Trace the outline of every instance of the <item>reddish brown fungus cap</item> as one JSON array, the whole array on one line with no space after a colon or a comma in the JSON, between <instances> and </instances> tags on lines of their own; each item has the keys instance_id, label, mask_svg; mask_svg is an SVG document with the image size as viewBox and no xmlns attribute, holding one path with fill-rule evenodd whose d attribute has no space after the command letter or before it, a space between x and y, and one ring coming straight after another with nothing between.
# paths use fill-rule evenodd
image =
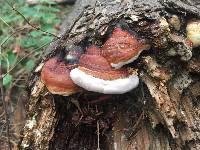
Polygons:
<instances>
[{"instance_id":1,"label":"reddish brown fungus cap","mask_svg":"<svg viewBox=\"0 0 200 150\"><path fill-rule=\"evenodd\" d=\"M102 53L101 49L98 47L94 45L89 46L86 50L86 54L91 55L101 55Z\"/></svg>"},{"instance_id":2,"label":"reddish brown fungus cap","mask_svg":"<svg viewBox=\"0 0 200 150\"><path fill-rule=\"evenodd\" d=\"M116 68L120 68L124 65L132 62L136 59L143 50L151 48L150 47L150 45L146 43L147 42L143 39L138 38L136 35L133 35L131 34L127 31L122 30L120 27L115 27L113 32L109 39L108 39L102 47L102 55L108 60L112 67Z\"/></svg>"},{"instance_id":3,"label":"reddish brown fungus cap","mask_svg":"<svg viewBox=\"0 0 200 150\"><path fill-rule=\"evenodd\" d=\"M70 77L70 73L71 69L73 69L78 66L76 65L68 65L63 62L56 57L55 57L48 60L43 67L41 73L41 78L42 82L46 85L47 89L53 94L55 94L67 96L80 91L80 88L74 84Z\"/></svg>"},{"instance_id":4,"label":"reddish brown fungus cap","mask_svg":"<svg viewBox=\"0 0 200 150\"><path fill-rule=\"evenodd\" d=\"M78 68L88 74L94 76L92 77L100 78L106 80L113 80L121 78L125 78L130 75L129 74L127 70L128 69L123 68L123 69L116 70L112 69L110 65L106 59L104 57L96 55L85 55L85 54L81 56L80 60L79 64L80 63Z\"/></svg>"}]
</instances>

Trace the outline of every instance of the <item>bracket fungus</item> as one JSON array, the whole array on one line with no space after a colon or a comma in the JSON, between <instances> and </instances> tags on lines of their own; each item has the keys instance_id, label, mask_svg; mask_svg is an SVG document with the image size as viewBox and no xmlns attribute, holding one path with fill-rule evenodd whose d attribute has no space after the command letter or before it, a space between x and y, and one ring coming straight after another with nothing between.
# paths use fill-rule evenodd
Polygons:
<instances>
[{"instance_id":1,"label":"bracket fungus","mask_svg":"<svg viewBox=\"0 0 200 150\"><path fill-rule=\"evenodd\" d=\"M124 65L132 62L137 59L141 52L150 48L150 46L147 41L143 39L138 37L135 33L129 33L128 30L124 30L120 27L116 26L110 37L108 39L100 48L94 45L87 47L85 54L82 54L82 50L70 50L66 57L68 64L60 60L56 57L51 59L46 62L42 70L41 74L41 78L43 82L51 93L56 94L67 96L80 91L82 88L86 90L100 93L109 94L122 94L128 92L133 89L137 87L139 83L139 79L137 75L131 71L127 67L123 68L120 68Z\"/></svg>"},{"instance_id":2,"label":"bracket fungus","mask_svg":"<svg viewBox=\"0 0 200 150\"><path fill-rule=\"evenodd\" d=\"M56 57L52 58L50 58L44 65L41 72L41 78L42 82L46 85L47 89L53 94L56 94L66 96L79 92L81 89L73 83L73 82L70 77L70 73L71 69L74 69L77 65L68 65L63 62L65 61L60 60Z\"/></svg>"},{"instance_id":3,"label":"bracket fungus","mask_svg":"<svg viewBox=\"0 0 200 150\"><path fill-rule=\"evenodd\" d=\"M150 47L150 45L143 39L137 37L137 35L133 35L127 31L125 30L123 30L119 27L115 27L113 33L112 33L110 38L106 41L102 47L102 55L107 59L111 66L117 69L122 67L123 65L128 64L132 62L137 59L140 54L143 50L148 50Z\"/></svg>"},{"instance_id":4,"label":"bracket fungus","mask_svg":"<svg viewBox=\"0 0 200 150\"><path fill-rule=\"evenodd\" d=\"M103 57L99 55L95 55L83 54L80 58L79 63L79 67L74 69L70 72L70 76L74 83L83 88L89 91L90 91L107 94L122 94L127 92L137 87L139 82L139 80L138 76L129 72L127 68L118 70L113 70L107 60Z\"/></svg>"}]
</instances>

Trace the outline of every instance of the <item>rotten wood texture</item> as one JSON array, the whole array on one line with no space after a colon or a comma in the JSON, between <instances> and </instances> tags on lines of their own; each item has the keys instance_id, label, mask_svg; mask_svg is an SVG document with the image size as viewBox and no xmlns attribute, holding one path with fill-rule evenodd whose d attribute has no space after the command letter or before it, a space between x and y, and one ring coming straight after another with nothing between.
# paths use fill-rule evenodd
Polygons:
<instances>
[{"instance_id":1,"label":"rotten wood texture","mask_svg":"<svg viewBox=\"0 0 200 150\"><path fill-rule=\"evenodd\" d=\"M79 150L83 149L90 150L96 150L98 143L101 150L146 150L150 149L157 150L194 150L200 149L200 69L199 61L200 59L200 47L193 49L184 44L185 39L185 28L188 20L192 18L200 18L200 5L198 0L97 0L78 0L74 6L74 10L70 13L64 22L61 29L60 38L51 43L40 63L33 73L29 85L29 102L27 105L27 119L23 131L23 136L19 145L19 149L33 149L42 150L51 149ZM138 69L138 74L140 78L140 83L138 87L130 92L122 95L105 95L89 92L80 93L69 97L54 95L48 92L44 85L40 80L40 71L45 61L49 58L56 55L62 55L68 52L73 45L78 45L84 47L93 44L101 46L109 36L114 27L119 22L123 22L128 25L130 29L137 33L142 37L148 39L151 44L151 49L142 53L138 60L127 66ZM175 15L179 18L179 24L170 23L171 17ZM97 137L97 122L99 123L100 133L99 143Z\"/></svg>"}]
</instances>

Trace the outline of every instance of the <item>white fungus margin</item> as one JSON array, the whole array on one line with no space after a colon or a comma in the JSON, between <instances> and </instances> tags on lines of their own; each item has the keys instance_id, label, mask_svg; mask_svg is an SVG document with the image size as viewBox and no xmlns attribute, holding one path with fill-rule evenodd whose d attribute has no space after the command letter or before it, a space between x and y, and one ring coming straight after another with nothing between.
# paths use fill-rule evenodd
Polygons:
<instances>
[{"instance_id":1,"label":"white fungus margin","mask_svg":"<svg viewBox=\"0 0 200 150\"><path fill-rule=\"evenodd\" d=\"M120 62L115 64L116 63L111 63L111 66L116 69L118 69L127 64L131 63L136 60L143 51L146 50L150 49L150 46L148 45L144 47L138 52L139 53L135 55L131 58L129 60L123 61Z\"/></svg>"},{"instance_id":2,"label":"white fungus margin","mask_svg":"<svg viewBox=\"0 0 200 150\"><path fill-rule=\"evenodd\" d=\"M70 76L74 83L83 88L89 91L90 91L107 94L122 94L127 92L137 87L139 83L139 79L138 76L134 75L130 75L129 77L125 78L118 79L112 80L105 80L98 78L94 77L91 75L89 75L77 68L75 68L70 72Z\"/></svg>"},{"instance_id":3,"label":"white fungus margin","mask_svg":"<svg viewBox=\"0 0 200 150\"><path fill-rule=\"evenodd\" d=\"M142 51L140 52L135 56L126 61L123 61L116 64L112 63L111 64L111 65L113 68L118 69L127 64L131 63L137 59Z\"/></svg>"}]
</instances>

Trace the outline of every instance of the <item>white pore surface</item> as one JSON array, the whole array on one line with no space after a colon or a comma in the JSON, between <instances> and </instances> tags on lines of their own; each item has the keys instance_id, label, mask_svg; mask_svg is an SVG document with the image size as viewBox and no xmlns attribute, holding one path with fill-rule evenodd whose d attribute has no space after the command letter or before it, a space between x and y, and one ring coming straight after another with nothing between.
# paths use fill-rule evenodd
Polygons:
<instances>
[{"instance_id":1,"label":"white pore surface","mask_svg":"<svg viewBox=\"0 0 200 150\"><path fill-rule=\"evenodd\" d=\"M139 83L139 79L138 76L134 75L129 76L128 78L112 80L105 80L91 76L82 71L77 68L75 68L70 72L70 76L74 83L83 88L89 91L90 91L107 94L122 94L127 92L137 87Z\"/></svg>"}]
</instances>

